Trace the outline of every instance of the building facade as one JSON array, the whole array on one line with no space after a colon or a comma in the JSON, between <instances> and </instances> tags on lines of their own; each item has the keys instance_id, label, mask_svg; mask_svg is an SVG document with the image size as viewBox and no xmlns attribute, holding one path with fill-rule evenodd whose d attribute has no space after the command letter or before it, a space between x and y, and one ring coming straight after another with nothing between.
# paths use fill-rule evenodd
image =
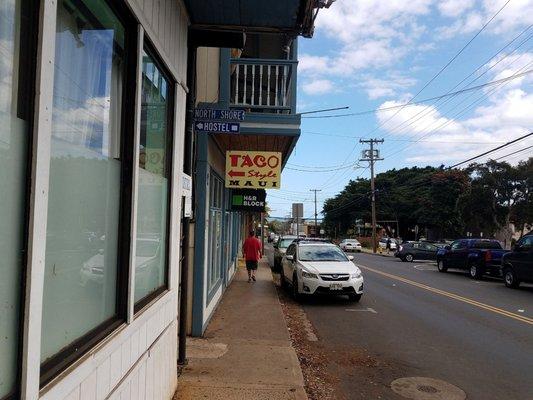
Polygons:
<instances>
[{"instance_id":1,"label":"building facade","mask_svg":"<svg viewBox=\"0 0 533 400\"><path fill-rule=\"evenodd\" d=\"M218 2L175 0L2 0L0 7L0 181L2 206L0 221L0 399L171 399L177 383L178 337L185 338L185 329L178 331L187 309L192 328L199 319L203 328L233 274L243 227L250 222L247 216L229 212L222 160L224 149L236 146L280 149L287 157L300 131L288 91L296 89L286 82L268 112L258 111L243 124L242 135L228 147L220 136L194 135L191 116L196 103L215 103L227 109L244 100L231 88L242 81L242 59L230 56L244 32L268 32L273 35L311 35L315 0L248 1L228 4L226 13L215 12ZM201 74L203 55L217 57L216 85ZM203 307L198 315L197 275L201 277ZM194 179L193 201L188 201L190 180L183 173ZM277 59L276 65L285 66L295 62ZM193 224L184 210L193 208ZM190 279L179 279L191 267ZM189 267L181 269L183 256ZM192 301L187 303L187 287Z\"/></svg>"}]
</instances>

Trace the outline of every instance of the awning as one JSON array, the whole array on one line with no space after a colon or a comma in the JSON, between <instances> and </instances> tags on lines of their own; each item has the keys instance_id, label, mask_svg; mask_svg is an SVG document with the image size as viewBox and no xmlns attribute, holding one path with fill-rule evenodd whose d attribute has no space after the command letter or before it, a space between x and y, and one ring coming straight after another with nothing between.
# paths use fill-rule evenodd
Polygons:
<instances>
[{"instance_id":1,"label":"awning","mask_svg":"<svg viewBox=\"0 0 533 400\"><path fill-rule=\"evenodd\" d=\"M193 28L199 28L241 30L252 32L283 32L290 35L301 35L309 37L312 35L314 22L313 15L314 0L205 0L201 1L195 0L184 0Z\"/></svg>"}]
</instances>

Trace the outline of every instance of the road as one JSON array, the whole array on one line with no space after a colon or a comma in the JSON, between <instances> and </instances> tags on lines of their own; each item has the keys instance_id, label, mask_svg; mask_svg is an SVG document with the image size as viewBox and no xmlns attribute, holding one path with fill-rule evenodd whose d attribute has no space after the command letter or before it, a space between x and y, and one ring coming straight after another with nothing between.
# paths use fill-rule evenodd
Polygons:
<instances>
[{"instance_id":1,"label":"road","mask_svg":"<svg viewBox=\"0 0 533 400\"><path fill-rule=\"evenodd\" d=\"M460 272L439 273L433 263L424 262L404 263L394 258L365 254L355 254L355 262L361 266L365 280L365 293L360 303L354 304L342 298L316 298L304 301L302 305L325 351L330 355L330 369L339 379L340 389L348 399L373 398L402 399L389 389L389 385L395 378L420 376L441 379L465 390L468 399L491 400L533 399L533 286L524 286L519 290L512 290L505 287L501 281L493 280L473 281Z\"/></svg>"}]
</instances>

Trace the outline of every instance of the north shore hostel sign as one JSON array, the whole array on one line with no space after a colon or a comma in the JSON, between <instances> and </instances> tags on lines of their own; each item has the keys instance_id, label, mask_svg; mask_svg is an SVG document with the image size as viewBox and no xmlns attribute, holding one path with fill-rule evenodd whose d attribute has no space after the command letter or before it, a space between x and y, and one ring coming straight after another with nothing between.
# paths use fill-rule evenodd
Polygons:
<instances>
[{"instance_id":1,"label":"north shore hostel sign","mask_svg":"<svg viewBox=\"0 0 533 400\"><path fill-rule=\"evenodd\" d=\"M258 189L280 189L280 181L282 158L282 154L278 152L237 151L226 151L225 187L229 188Z\"/></svg>"},{"instance_id":2,"label":"north shore hostel sign","mask_svg":"<svg viewBox=\"0 0 533 400\"><path fill-rule=\"evenodd\" d=\"M245 110L237 110L227 109L229 110L219 109L197 108L195 111L195 120L215 120L238 121L243 121L245 116Z\"/></svg>"},{"instance_id":3,"label":"north shore hostel sign","mask_svg":"<svg viewBox=\"0 0 533 400\"><path fill-rule=\"evenodd\" d=\"M265 212L266 198L266 191L259 189L233 189L231 193L231 210L238 211Z\"/></svg>"}]
</instances>

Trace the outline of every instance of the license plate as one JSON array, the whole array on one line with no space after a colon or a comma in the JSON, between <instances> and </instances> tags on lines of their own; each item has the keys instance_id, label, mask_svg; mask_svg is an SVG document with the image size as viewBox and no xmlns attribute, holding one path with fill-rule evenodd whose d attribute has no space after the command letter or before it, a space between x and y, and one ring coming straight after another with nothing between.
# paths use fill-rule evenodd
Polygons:
<instances>
[{"instance_id":1,"label":"license plate","mask_svg":"<svg viewBox=\"0 0 533 400\"><path fill-rule=\"evenodd\" d=\"M331 283L330 286L330 290L342 290L343 287L341 283Z\"/></svg>"}]
</instances>

